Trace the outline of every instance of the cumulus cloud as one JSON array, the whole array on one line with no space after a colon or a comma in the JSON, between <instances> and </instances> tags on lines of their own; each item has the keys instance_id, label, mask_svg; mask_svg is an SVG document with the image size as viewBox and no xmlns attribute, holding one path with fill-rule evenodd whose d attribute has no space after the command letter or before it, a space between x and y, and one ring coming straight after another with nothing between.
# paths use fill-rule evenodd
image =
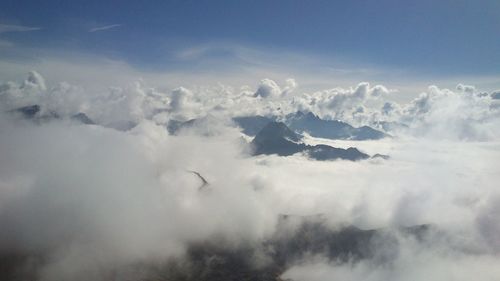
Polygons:
<instances>
[{"instance_id":1,"label":"cumulus cloud","mask_svg":"<svg viewBox=\"0 0 500 281\"><path fill-rule=\"evenodd\" d=\"M278 97L281 95L281 91L280 87L276 84L276 82L270 79L263 79L260 84L254 96L257 97L267 98L270 97Z\"/></svg>"},{"instance_id":2,"label":"cumulus cloud","mask_svg":"<svg viewBox=\"0 0 500 281\"><path fill-rule=\"evenodd\" d=\"M292 94L294 90L298 87L298 84L295 79L291 78L287 79L286 80L286 84L285 88L284 88L282 93L283 95L287 95Z\"/></svg>"},{"instance_id":3,"label":"cumulus cloud","mask_svg":"<svg viewBox=\"0 0 500 281\"><path fill-rule=\"evenodd\" d=\"M296 89L298 85L295 79L290 78L286 79L286 83L283 89L273 80L267 78L262 80L261 81L253 97L270 98L276 98L285 97L289 95Z\"/></svg>"},{"instance_id":4,"label":"cumulus cloud","mask_svg":"<svg viewBox=\"0 0 500 281\"><path fill-rule=\"evenodd\" d=\"M43 100L43 95L47 89L44 78L38 73L33 71L28 74L28 76L23 82L19 84L14 82L5 82L0 85L0 91L1 105L4 110L8 110L17 107L30 105L35 104Z\"/></svg>"},{"instance_id":5,"label":"cumulus cloud","mask_svg":"<svg viewBox=\"0 0 500 281\"><path fill-rule=\"evenodd\" d=\"M494 128L498 126L500 112L492 96L479 91L475 87L459 84L454 91L447 89L442 89L436 86L430 86L427 90L414 99L407 103L402 103L392 100L391 96L395 94L395 90L390 90L380 84L372 87L367 83L360 83L357 87L348 89L338 88L316 92L310 94L306 93L295 97L290 103L291 107L300 110L312 111L324 118L338 119L356 125L370 125L387 131L393 134L407 134L415 136L437 138L452 138L466 140L475 140L498 139L498 134Z\"/></svg>"},{"instance_id":6,"label":"cumulus cloud","mask_svg":"<svg viewBox=\"0 0 500 281\"><path fill-rule=\"evenodd\" d=\"M423 135L462 139L481 140L499 137L492 128L498 125L499 111L491 107L492 102L491 98L478 92L472 87L467 87L459 85L457 93L447 89L441 89L436 86L430 86L427 92L423 93L409 104L405 108L401 119L407 122L413 127L414 133Z\"/></svg>"},{"instance_id":7,"label":"cumulus cloud","mask_svg":"<svg viewBox=\"0 0 500 281\"><path fill-rule=\"evenodd\" d=\"M370 88L370 84L366 82L363 82L358 84L355 88L346 89L338 88L329 89L300 96L295 98L294 102L303 108L306 107L320 115L330 118L348 121L352 121L353 114L363 111L362 108L372 101L376 101L388 95L391 91L380 84Z\"/></svg>"},{"instance_id":8,"label":"cumulus cloud","mask_svg":"<svg viewBox=\"0 0 500 281\"><path fill-rule=\"evenodd\" d=\"M469 94L472 93L476 92L476 88L472 85L470 85L458 84L456 88L459 91L469 93Z\"/></svg>"},{"instance_id":9,"label":"cumulus cloud","mask_svg":"<svg viewBox=\"0 0 500 281\"><path fill-rule=\"evenodd\" d=\"M191 91L183 87L179 87L181 88L174 89L171 96L170 105L171 110L176 112L181 111L186 109L188 101L187 101L192 95Z\"/></svg>"}]
</instances>

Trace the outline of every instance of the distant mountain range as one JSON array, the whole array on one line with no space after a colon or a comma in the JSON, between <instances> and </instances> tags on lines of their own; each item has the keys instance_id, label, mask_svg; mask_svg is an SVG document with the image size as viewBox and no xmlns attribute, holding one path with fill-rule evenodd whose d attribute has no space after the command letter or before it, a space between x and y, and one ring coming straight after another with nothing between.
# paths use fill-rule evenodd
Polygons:
<instances>
[{"instance_id":1,"label":"distant mountain range","mask_svg":"<svg viewBox=\"0 0 500 281\"><path fill-rule=\"evenodd\" d=\"M322 119L310 112L308 113L299 112L287 115L283 119L276 116L267 117L258 115L252 116L242 116L232 118L233 122L242 129L243 133L249 136L256 136L268 123L281 121L293 131L299 134L306 133L313 137L332 139L353 140L376 140L389 136L386 134L367 126L363 126L358 128L352 126L345 122L334 120L326 120ZM169 133L176 134L182 129L191 127L196 123L198 119L192 119L187 121L170 120L167 126Z\"/></svg>"},{"instance_id":2,"label":"distant mountain range","mask_svg":"<svg viewBox=\"0 0 500 281\"><path fill-rule=\"evenodd\" d=\"M380 131L374 129L368 126L364 126L356 128L344 122L335 120L324 120L310 112L308 113L299 112L287 115L284 122L293 130L299 133L307 133L313 137L332 139L359 140L374 140L383 138L388 136L388 135Z\"/></svg>"},{"instance_id":3,"label":"distant mountain range","mask_svg":"<svg viewBox=\"0 0 500 281\"><path fill-rule=\"evenodd\" d=\"M300 142L303 136L290 129L285 123L274 121L270 118L261 116L249 116L245 117L237 117L232 120L242 127L244 133L248 135L256 135L250 144L252 148L252 155L269 155L276 154L280 156L289 156L298 153L303 153L309 157L316 160L330 160L341 159L354 161L371 158L370 156L360 151L356 148L351 147L347 149L337 148L326 145L308 145ZM377 137L381 135L372 133L372 131L379 132L370 128L366 129L359 128L355 128L345 123L337 121L325 121L320 119L312 114L299 114L295 116L288 116L287 120L291 120L291 124L296 124L297 129L301 125L305 125L308 120L312 120L321 124L337 124L343 132L358 133L357 138L362 134L366 137ZM180 130L190 128L201 121L198 119L192 119L184 122L175 120L171 120L166 127L170 134L178 134ZM388 156L377 154L376 157L387 159ZM305 122L300 121L305 120Z\"/></svg>"},{"instance_id":4,"label":"distant mountain range","mask_svg":"<svg viewBox=\"0 0 500 281\"><path fill-rule=\"evenodd\" d=\"M137 125L137 123L130 121L125 120L121 121L116 121L111 123L105 124L98 124L92 120L89 116L82 112L69 116L62 116L58 113L54 111L46 111L42 110L41 105L33 105L21 107L8 112L12 114L17 114L21 116L25 119L30 120L38 124L51 121L58 120L70 120L71 122L84 124L87 125L101 125L105 127L112 128L121 131L127 131L131 129Z\"/></svg>"},{"instance_id":5,"label":"distant mountain range","mask_svg":"<svg viewBox=\"0 0 500 281\"><path fill-rule=\"evenodd\" d=\"M56 112L52 111L46 112L42 112L41 107L35 104L35 105L26 106L14 109L9 112L15 114L20 114L23 118L34 121L34 122L38 123L46 121L55 120L59 120L64 119ZM70 120L76 122L84 124L90 125L97 124L92 120L84 113L80 112L69 117Z\"/></svg>"},{"instance_id":6,"label":"distant mountain range","mask_svg":"<svg viewBox=\"0 0 500 281\"><path fill-rule=\"evenodd\" d=\"M367 126L363 126L358 128L352 126L345 122L334 120L326 120L322 119L310 112L306 114L300 111L286 116L281 120L274 116L269 117L259 116L252 116L236 117L232 119L242 130L246 134L250 136L254 136L267 124L274 121L281 121L287 125L292 130L300 134L306 133L314 137L332 139L355 140L374 140L388 137L388 135L382 132Z\"/></svg>"},{"instance_id":7,"label":"distant mountain range","mask_svg":"<svg viewBox=\"0 0 500 281\"><path fill-rule=\"evenodd\" d=\"M308 145L300 142L303 137L301 133L307 133L314 137L337 139L352 139L356 140L379 139L388 135L366 126L358 128L353 127L344 122L332 120L323 120L312 113L297 112L286 116L283 122L278 122L276 117L250 116L233 118L234 122L240 126L245 134L255 136L251 143L253 155L274 154L285 156L302 153L315 160L330 160L341 159L355 161L370 158L370 156L352 147L347 149L337 148L326 145ZM11 113L18 114L37 123L47 121L64 119L57 112L43 112L38 104L10 110ZM183 129L189 128L203 121L203 119L192 119L187 121L170 120L166 127L169 133L174 135ZM90 125L96 123L85 114L80 112L69 117L71 121ZM126 122L107 126L120 130L128 130L136 125ZM386 155L377 154L372 157L387 159Z\"/></svg>"},{"instance_id":8,"label":"distant mountain range","mask_svg":"<svg viewBox=\"0 0 500 281\"><path fill-rule=\"evenodd\" d=\"M254 116L246 116L234 117L232 120L237 126L241 128L243 133L249 136L255 136L268 124L274 122L281 121L289 128L297 134L302 134L306 133L313 137L333 139L354 140L374 140L383 138L389 135L367 126L356 128L344 122L335 120L324 120L310 112L306 114L300 111L281 118L274 116L267 117L258 115ZM18 108L10 111L12 113L19 114L26 119L32 120L38 123L46 121L64 119L56 112L52 111L46 112L42 111L40 106L35 104ZM170 134L174 135L178 134L180 130L192 127L204 119L191 119L187 121L171 120L167 123L166 128ZM134 127L136 123L129 121L124 121L103 125L122 131L126 131ZM69 117L70 120L85 124L97 124L84 113L80 112Z\"/></svg>"},{"instance_id":9,"label":"distant mountain range","mask_svg":"<svg viewBox=\"0 0 500 281\"><path fill-rule=\"evenodd\" d=\"M355 161L369 158L370 156L361 152L357 149L352 147L347 149L337 148L325 145L308 145L299 142L302 137L291 130L282 122L269 122L255 137L251 143L253 150L253 155L259 155L264 154L268 155L272 154L276 154L280 156L288 156L301 152L313 159L320 160L328 160L341 159Z\"/></svg>"},{"instance_id":10,"label":"distant mountain range","mask_svg":"<svg viewBox=\"0 0 500 281\"><path fill-rule=\"evenodd\" d=\"M356 128L344 122L336 120L326 120L322 119L310 112L306 113L299 111L298 112L286 115L283 119L273 115L268 117L258 115L234 117L232 120L237 126L241 128L243 133L249 136L255 136L267 125L272 122L281 121L297 134L302 134L306 133L313 137L332 139L351 140L375 140L390 136L385 133L372 128L368 126L364 126ZM9 112L20 114L25 118L38 122L63 119L57 112L51 111L48 112L42 111L40 105L35 105L37 104L18 108ZM167 123L166 127L169 133L174 135L183 129L191 127L199 123L202 119L191 119L186 121L175 120L171 120ZM124 121L101 125L123 131L129 130L135 126L135 122L123 120ZM70 120L86 124L97 124L84 113L81 112L69 117ZM382 127L392 127L396 125L383 123Z\"/></svg>"}]
</instances>

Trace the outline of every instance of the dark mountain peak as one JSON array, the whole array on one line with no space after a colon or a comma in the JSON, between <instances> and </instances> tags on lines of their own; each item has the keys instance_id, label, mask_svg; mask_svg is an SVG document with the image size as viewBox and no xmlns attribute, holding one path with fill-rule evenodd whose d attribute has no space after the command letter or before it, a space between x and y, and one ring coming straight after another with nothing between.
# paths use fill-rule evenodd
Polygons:
<instances>
[{"instance_id":1,"label":"dark mountain peak","mask_svg":"<svg viewBox=\"0 0 500 281\"><path fill-rule=\"evenodd\" d=\"M276 117L267 117L259 115L255 115L257 116L243 116L235 117L231 120L235 123L241 128L242 128L243 133L250 136L254 136L264 127L270 122L276 119L274 118Z\"/></svg>"},{"instance_id":2,"label":"dark mountain peak","mask_svg":"<svg viewBox=\"0 0 500 281\"><path fill-rule=\"evenodd\" d=\"M297 112L286 115L285 118L287 120L305 120L303 119L310 120L315 120L320 118L310 111L297 111Z\"/></svg>"},{"instance_id":3,"label":"dark mountain peak","mask_svg":"<svg viewBox=\"0 0 500 281\"><path fill-rule=\"evenodd\" d=\"M97 124L84 113L81 112L76 114L72 116L71 115L71 120L74 121L80 122L80 123L88 125L93 125Z\"/></svg>"},{"instance_id":4,"label":"dark mountain peak","mask_svg":"<svg viewBox=\"0 0 500 281\"><path fill-rule=\"evenodd\" d=\"M33 121L37 123L50 121L57 120L61 120L64 116L60 116L57 112L53 111L42 110L42 106L36 104L35 105L31 105L17 108L9 112L20 114L25 119ZM97 124L92 120L84 113L81 112L68 117L72 121L78 122L84 124Z\"/></svg>"},{"instance_id":5,"label":"dark mountain peak","mask_svg":"<svg viewBox=\"0 0 500 281\"><path fill-rule=\"evenodd\" d=\"M301 152L316 160L329 160L342 159L355 161L369 158L369 155L365 154L354 148L345 149L332 147L325 145L316 145L312 146L301 143L297 143L301 137L288 128L283 122L269 122L256 136L251 143L254 149L254 155L267 154L276 154L282 156L289 156Z\"/></svg>"},{"instance_id":6,"label":"dark mountain peak","mask_svg":"<svg viewBox=\"0 0 500 281\"><path fill-rule=\"evenodd\" d=\"M292 115L295 117L299 117L299 118L304 116L305 114L305 113L301 111L298 111Z\"/></svg>"},{"instance_id":7,"label":"dark mountain peak","mask_svg":"<svg viewBox=\"0 0 500 281\"><path fill-rule=\"evenodd\" d=\"M309 113L305 114L305 117L308 119L315 119L313 120L321 119L319 117L312 112L307 112Z\"/></svg>"},{"instance_id":8,"label":"dark mountain peak","mask_svg":"<svg viewBox=\"0 0 500 281\"><path fill-rule=\"evenodd\" d=\"M320 144L313 146L308 146L308 150L307 150L309 157L318 160L326 160L341 159L354 161L361 160L369 158L370 156L360 151L356 148L351 147L347 149L333 147L326 145Z\"/></svg>"},{"instance_id":9,"label":"dark mountain peak","mask_svg":"<svg viewBox=\"0 0 500 281\"><path fill-rule=\"evenodd\" d=\"M374 155L370 158L380 158L386 160L390 159L390 156L382 154L377 153L377 154Z\"/></svg>"},{"instance_id":10,"label":"dark mountain peak","mask_svg":"<svg viewBox=\"0 0 500 281\"><path fill-rule=\"evenodd\" d=\"M168 133L174 135L178 134L180 130L193 127L196 123L199 120L197 119L190 119L186 121L172 119L170 120L169 120L166 126Z\"/></svg>"},{"instance_id":11,"label":"dark mountain peak","mask_svg":"<svg viewBox=\"0 0 500 281\"><path fill-rule=\"evenodd\" d=\"M312 112L304 113L298 110L298 112L287 115L285 119L286 124L293 130L299 133L305 132L314 137L333 139L345 139L358 140L379 139L387 136L384 133L367 126L356 128L343 121L335 120L325 120L316 115Z\"/></svg>"},{"instance_id":12,"label":"dark mountain peak","mask_svg":"<svg viewBox=\"0 0 500 281\"><path fill-rule=\"evenodd\" d=\"M23 118L37 122L42 122L49 121L57 119L60 119L61 117L58 113L54 111L50 111L42 110L42 106L35 104L33 105L25 106L14 109L8 112L18 114L20 114Z\"/></svg>"},{"instance_id":13,"label":"dark mountain peak","mask_svg":"<svg viewBox=\"0 0 500 281\"><path fill-rule=\"evenodd\" d=\"M167 130L171 135L190 134L194 133L209 137L218 135L221 133L220 129L218 125L222 123L224 125L228 125L227 120L209 114L203 117L191 119L185 121L170 119L166 125Z\"/></svg>"},{"instance_id":14,"label":"dark mountain peak","mask_svg":"<svg viewBox=\"0 0 500 281\"><path fill-rule=\"evenodd\" d=\"M271 121L263 129L259 131L251 143L254 150L254 155L267 154L277 154L281 156L288 156L303 151L307 146L303 144L297 143L301 137L289 129L284 123Z\"/></svg>"},{"instance_id":15,"label":"dark mountain peak","mask_svg":"<svg viewBox=\"0 0 500 281\"><path fill-rule=\"evenodd\" d=\"M255 139L277 139L282 138L290 140L296 142L300 141L301 137L288 128L283 122L277 122L273 121L269 123L256 135Z\"/></svg>"},{"instance_id":16,"label":"dark mountain peak","mask_svg":"<svg viewBox=\"0 0 500 281\"><path fill-rule=\"evenodd\" d=\"M28 119L31 119L35 117L35 115L39 113L41 109L40 106L35 104L35 105L26 106L18 108L13 110L13 112L21 113L23 116L24 117Z\"/></svg>"}]
</instances>

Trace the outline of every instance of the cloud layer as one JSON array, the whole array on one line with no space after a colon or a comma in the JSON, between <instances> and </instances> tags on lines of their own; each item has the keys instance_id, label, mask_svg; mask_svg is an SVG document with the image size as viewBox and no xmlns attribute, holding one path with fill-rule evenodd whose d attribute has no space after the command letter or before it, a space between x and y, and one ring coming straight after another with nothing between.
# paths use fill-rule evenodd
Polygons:
<instances>
[{"instance_id":1,"label":"cloud layer","mask_svg":"<svg viewBox=\"0 0 500 281\"><path fill-rule=\"evenodd\" d=\"M500 208L499 171L498 106L492 97L468 86L460 85L454 91L433 86L407 104L390 102L395 90L363 83L351 88L336 88L310 93L300 92L294 79L279 83L266 78L256 89L246 86L237 89L226 86L177 88L171 91L161 90L137 82L98 93L88 93L84 87L61 82L50 86L39 73L33 72L20 82L7 82L0 85L1 116L0 129L0 251L43 252L49 257L40 270L40 280L101 280L103 271L137 262L182 257L189 243L222 237L230 245L258 243L274 234L279 214L308 215L323 214L332 230L347 224L366 229L432 224L444 235L428 236L423 246L408 238L394 234L399 243L390 259L342 263L319 256L307 258L288 269L282 277L297 280L329 280L333 276L348 280L425 280L451 280L473 276L479 280L493 280L497 277L500 249L498 216ZM239 130L230 125L229 117L254 114L270 114L283 115L298 110L312 111L326 118L337 118L356 124L392 124L395 138L360 142L334 141L328 143L342 147L355 146L368 153L390 154L391 160L376 159L358 162L333 161L327 162L311 161L300 156L282 157L270 156L248 157ZM37 124L18 117L10 110L39 103L44 113L56 112L62 118ZM177 136L169 135L164 125L171 119L184 119L208 117L190 132ZM83 125L68 121L68 117L83 111L100 125ZM200 179L190 171L199 172L209 183L208 188L199 191ZM124 131L112 129L125 122L132 122L132 129ZM379 252L389 249L373 244Z\"/></svg>"},{"instance_id":2,"label":"cloud layer","mask_svg":"<svg viewBox=\"0 0 500 281\"><path fill-rule=\"evenodd\" d=\"M495 93L484 93L471 86L460 84L453 90L429 86L427 91L416 95L414 99L407 103L395 102L398 90L379 85L372 86L366 82L359 83L356 87L346 88L335 88L312 92L301 92L296 81L292 79L286 80L282 85L270 79L263 79L256 89L246 86L236 88L220 84L216 86L196 86L191 88L181 87L170 90L163 90L148 86L142 81L133 82L126 86L109 88L100 92L90 92L83 87L62 82L47 88L42 75L32 71L28 78L21 83L5 82L0 86L0 99L5 110L27 105L40 104L44 110L53 111L66 115L84 112L101 124L111 124L123 122L137 123L144 119L152 120L161 125L169 119L177 119L184 120L212 115L222 119L235 116L256 115L272 115L281 116L298 111L310 111L326 119L338 119L358 126L369 125L396 135L407 135L430 138L440 138L470 140L490 140L499 138L498 132L500 109Z\"/></svg>"}]
</instances>

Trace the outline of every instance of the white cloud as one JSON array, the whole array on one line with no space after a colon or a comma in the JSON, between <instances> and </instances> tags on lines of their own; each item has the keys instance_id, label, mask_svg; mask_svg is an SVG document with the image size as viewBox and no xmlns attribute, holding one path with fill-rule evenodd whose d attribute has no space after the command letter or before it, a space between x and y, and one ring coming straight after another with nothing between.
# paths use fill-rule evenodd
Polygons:
<instances>
[{"instance_id":1,"label":"white cloud","mask_svg":"<svg viewBox=\"0 0 500 281\"><path fill-rule=\"evenodd\" d=\"M174 89L172 92L171 98L170 105L171 110L176 111L180 111L186 107L187 105L187 99L191 97L192 93L187 89L183 87L179 87L181 88Z\"/></svg>"},{"instance_id":2,"label":"white cloud","mask_svg":"<svg viewBox=\"0 0 500 281\"><path fill-rule=\"evenodd\" d=\"M471 85L468 85L458 84L456 88L459 92L460 91L467 93L473 93L477 91L475 87Z\"/></svg>"},{"instance_id":3,"label":"white cloud","mask_svg":"<svg viewBox=\"0 0 500 281\"><path fill-rule=\"evenodd\" d=\"M446 89L441 89L436 86L430 86L427 92L423 93L409 104L405 107L402 119L409 121L413 129L416 134L432 136L443 138L454 138L476 140L481 140L498 137L494 129L498 124L499 111L491 106L492 102L491 98L478 92L472 87L465 87L460 85L456 88L461 92L456 92Z\"/></svg>"},{"instance_id":4,"label":"white cloud","mask_svg":"<svg viewBox=\"0 0 500 281\"><path fill-rule=\"evenodd\" d=\"M397 90L390 90L381 85L370 86L366 81L350 88L335 88L309 93L299 90L294 79L287 79L284 87L280 87L273 79L263 79L255 91L249 85L238 88L222 84L215 86L194 86L190 89L179 87L172 90L151 87L142 79L123 87L100 88L74 86L65 82L50 86L40 74L32 72L26 80L20 83L8 82L1 84L0 95L4 109L35 104L39 104L47 110L66 115L80 111L85 112L102 124L125 122L137 123L144 119L165 123L169 119L184 120L212 115L222 117L249 115L267 115L271 114L280 116L297 111L311 111L326 119L339 119L356 126L369 125L382 129L392 128L390 133L394 135L410 135L429 138L446 138L466 140L483 140L500 138L496 129L499 124L500 109L490 95L476 90L470 86L458 86L456 91L431 86L416 98L407 103L399 103L392 100Z\"/></svg>"},{"instance_id":5,"label":"white cloud","mask_svg":"<svg viewBox=\"0 0 500 281\"><path fill-rule=\"evenodd\" d=\"M294 91L298 86L298 84L295 79L291 78L289 78L285 80L286 84L286 85L283 90L282 94L286 96L292 94Z\"/></svg>"},{"instance_id":6,"label":"white cloud","mask_svg":"<svg viewBox=\"0 0 500 281\"><path fill-rule=\"evenodd\" d=\"M270 79L263 79L260 84L256 92L255 93L255 97L259 97L266 98L271 97L275 98L280 96L281 95L281 91L280 87L276 84L276 82Z\"/></svg>"}]
</instances>

